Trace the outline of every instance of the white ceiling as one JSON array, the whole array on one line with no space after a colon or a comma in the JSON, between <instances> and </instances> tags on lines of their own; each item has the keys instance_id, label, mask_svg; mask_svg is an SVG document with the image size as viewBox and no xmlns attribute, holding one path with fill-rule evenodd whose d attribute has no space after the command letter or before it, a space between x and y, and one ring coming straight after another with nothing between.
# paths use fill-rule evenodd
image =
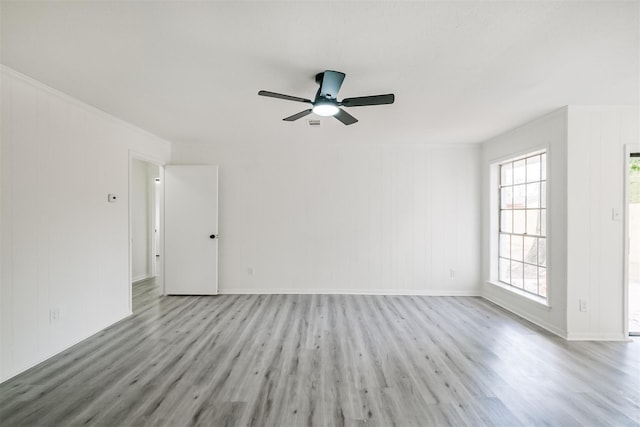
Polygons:
<instances>
[{"instance_id":1,"label":"white ceiling","mask_svg":"<svg viewBox=\"0 0 640 427\"><path fill-rule=\"evenodd\" d=\"M640 67L639 2L519 2L401 2L397 1L317 2L27 2L1 2L1 63L173 142L245 141L262 143L270 138L303 139L340 138L363 141L438 143L477 143L567 104L586 105L638 104ZM332 118L324 118L321 129L308 128L305 118L291 124L280 119L306 109L308 105L256 96L259 89L312 98L317 88L313 76L326 68L347 73L339 98L395 92L396 104L347 110L361 121L348 127Z\"/></svg>"}]
</instances>

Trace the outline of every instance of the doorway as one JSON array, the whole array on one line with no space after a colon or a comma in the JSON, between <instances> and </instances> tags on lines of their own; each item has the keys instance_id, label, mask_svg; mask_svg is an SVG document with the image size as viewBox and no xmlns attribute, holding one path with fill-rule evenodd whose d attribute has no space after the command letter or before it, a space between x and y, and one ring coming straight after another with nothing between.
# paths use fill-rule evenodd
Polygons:
<instances>
[{"instance_id":1,"label":"doorway","mask_svg":"<svg viewBox=\"0 0 640 427\"><path fill-rule=\"evenodd\" d=\"M155 294L161 294L162 285L161 274L162 270L160 257L161 253L161 200L162 196L161 177L162 170L159 165L140 158L132 154L130 161L130 200L130 268L131 296L130 307L135 313L136 299L148 295L150 290Z\"/></svg>"},{"instance_id":2,"label":"doorway","mask_svg":"<svg viewBox=\"0 0 640 427\"><path fill-rule=\"evenodd\" d=\"M629 152L627 173L628 191L627 196L628 204L627 208L628 216L628 271L628 327L629 335L636 336L640 336L640 149L638 152Z\"/></svg>"}]
</instances>

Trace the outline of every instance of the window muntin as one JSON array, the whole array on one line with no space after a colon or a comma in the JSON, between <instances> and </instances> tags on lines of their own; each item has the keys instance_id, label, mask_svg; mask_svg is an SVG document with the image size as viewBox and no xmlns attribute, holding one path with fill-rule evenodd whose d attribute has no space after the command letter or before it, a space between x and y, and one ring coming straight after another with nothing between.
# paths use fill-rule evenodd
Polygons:
<instances>
[{"instance_id":1,"label":"window muntin","mask_svg":"<svg viewBox=\"0 0 640 427\"><path fill-rule=\"evenodd\" d=\"M513 287L543 298L547 298L546 260L546 153L543 152L505 162L499 165L499 217L498 280Z\"/></svg>"}]
</instances>

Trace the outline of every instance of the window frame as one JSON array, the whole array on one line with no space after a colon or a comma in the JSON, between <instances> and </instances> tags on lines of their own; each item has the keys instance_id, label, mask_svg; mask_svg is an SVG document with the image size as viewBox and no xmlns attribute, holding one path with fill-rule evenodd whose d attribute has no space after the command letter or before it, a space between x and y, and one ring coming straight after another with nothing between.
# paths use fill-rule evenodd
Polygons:
<instances>
[{"instance_id":1,"label":"window frame","mask_svg":"<svg viewBox=\"0 0 640 427\"><path fill-rule=\"evenodd\" d=\"M548 244L549 240L548 219L549 208L548 203L549 188L548 183L549 158L547 148L530 151L514 157L506 158L494 163L497 174L497 184L496 211L491 214L497 221L494 237L497 247L492 257L496 274L494 278L496 284L511 291L539 301L547 305L549 300L549 281ZM538 157L539 170L533 180L528 178L529 170L528 161ZM531 239L535 239L535 263L528 257L525 244L528 238L528 243L533 243ZM522 252L520 258L514 258L513 245L514 235L522 244ZM514 170L518 162L524 169L522 182L516 182ZM517 212L521 212L523 227L515 231L514 226L514 218ZM510 166L511 179L503 183L503 168ZM509 227L503 227L504 212L510 212L511 222ZM513 281L514 262L517 271L518 263L521 268L519 281ZM529 212L534 212L531 216L537 223L534 231L528 226ZM533 271L531 267L535 269L535 290L531 288L532 278L525 273ZM533 202L529 205L529 188L530 184L533 190L530 196L535 196L537 190L537 203ZM516 189L523 193L519 204L514 201ZM503 250L503 236L508 236L509 246L507 251ZM505 281L504 270L500 265L506 261L509 279ZM510 189L509 204L505 203L503 196L507 193L506 189ZM538 187L536 191L534 185Z\"/></svg>"}]
</instances>

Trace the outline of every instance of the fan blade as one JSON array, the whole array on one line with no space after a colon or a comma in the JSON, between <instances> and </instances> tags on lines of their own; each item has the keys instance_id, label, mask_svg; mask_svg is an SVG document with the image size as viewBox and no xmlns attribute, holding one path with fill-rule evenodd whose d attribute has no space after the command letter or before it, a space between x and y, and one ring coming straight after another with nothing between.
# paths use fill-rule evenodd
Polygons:
<instances>
[{"instance_id":1,"label":"fan blade","mask_svg":"<svg viewBox=\"0 0 640 427\"><path fill-rule=\"evenodd\" d=\"M307 109L309 110L306 110L288 117L283 119L285 121L294 121L299 119L311 113L312 111L312 109Z\"/></svg>"},{"instance_id":2,"label":"fan blade","mask_svg":"<svg viewBox=\"0 0 640 427\"><path fill-rule=\"evenodd\" d=\"M326 70L323 74L319 95L324 98L336 99L338 93L345 78L345 74L340 72L330 70Z\"/></svg>"},{"instance_id":3,"label":"fan blade","mask_svg":"<svg viewBox=\"0 0 640 427\"><path fill-rule=\"evenodd\" d=\"M345 111L341 109L339 109L339 111L334 117L343 123L343 124L348 125L358 122L358 120L354 117Z\"/></svg>"},{"instance_id":4,"label":"fan blade","mask_svg":"<svg viewBox=\"0 0 640 427\"><path fill-rule=\"evenodd\" d=\"M395 98L394 94L386 94L384 95L366 96L362 97L348 98L342 100L341 105L346 107L363 106L377 105L390 104L394 103Z\"/></svg>"},{"instance_id":5,"label":"fan blade","mask_svg":"<svg viewBox=\"0 0 640 427\"><path fill-rule=\"evenodd\" d=\"M293 101L309 103L312 103L312 101L308 99L293 96L276 93L262 90L258 92L258 95Z\"/></svg>"}]
</instances>

